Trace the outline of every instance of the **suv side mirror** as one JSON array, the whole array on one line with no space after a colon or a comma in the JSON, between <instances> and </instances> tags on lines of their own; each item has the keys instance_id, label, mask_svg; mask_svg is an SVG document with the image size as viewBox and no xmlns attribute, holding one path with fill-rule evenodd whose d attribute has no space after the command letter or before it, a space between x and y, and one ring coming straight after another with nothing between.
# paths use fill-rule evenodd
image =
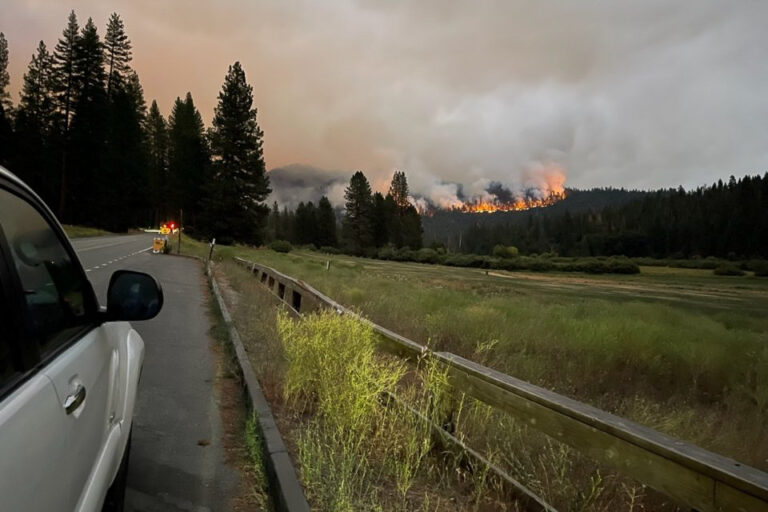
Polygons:
<instances>
[{"instance_id":1,"label":"suv side mirror","mask_svg":"<svg viewBox=\"0 0 768 512\"><path fill-rule=\"evenodd\" d=\"M113 273L110 280L107 296L107 318L112 321L132 321L147 320L153 318L158 314L162 307L164 299L162 289L158 281L153 277L145 273L126 270L118 270Z\"/></svg>"}]
</instances>

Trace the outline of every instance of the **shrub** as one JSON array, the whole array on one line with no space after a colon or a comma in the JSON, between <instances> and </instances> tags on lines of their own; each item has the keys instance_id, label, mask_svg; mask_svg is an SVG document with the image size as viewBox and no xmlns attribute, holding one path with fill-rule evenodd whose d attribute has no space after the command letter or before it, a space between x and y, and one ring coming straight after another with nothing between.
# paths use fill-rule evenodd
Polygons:
<instances>
[{"instance_id":1,"label":"shrub","mask_svg":"<svg viewBox=\"0 0 768 512\"><path fill-rule=\"evenodd\" d=\"M498 258L514 258L518 256L519 252L517 248L513 246L496 245L492 251L492 255Z\"/></svg>"},{"instance_id":2,"label":"shrub","mask_svg":"<svg viewBox=\"0 0 768 512\"><path fill-rule=\"evenodd\" d=\"M415 262L424 263L434 264L439 263L440 259L439 255L435 250L428 248L424 248L419 250L412 253Z\"/></svg>"},{"instance_id":3,"label":"shrub","mask_svg":"<svg viewBox=\"0 0 768 512\"><path fill-rule=\"evenodd\" d=\"M341 252L338 248L330 246L322 246L319 250L324 253L329 254L335 255L336 254L340 254Z\"/></svg>"},{"instance_id":4,"label":"shrub","mask_svg":"<svg viewBox=\"0 0 768 512\"><path fill-rule=\"evenodd\" d=\"M742 276L746 273L737 265L733 263L723 263L716 268L715 268L713 272L715 275L726 276Z\"/></svg>"},{"instance_id":5,"label":"shrub","mask_svg":"<svg viewBox=\"0 0 768 512\"><path fill-rule=\"evenodd\" d=\"M511 271L518 270L523 270L524 266L519 259L500 259L492 262L492 268Z\"/></svg>"},{"instance_id":6,"label":"shrub","mask_svg":"<svg viewBox=\"0 0 768 512\"><path fill-rule=\"evenodd\" d=\"M385 246L379 250L377 255L378 259L387 260L392 260L395 255L395 248L391 246Z\"/></svg>"},{"instance_id":7,"label":"shrub","mask_svg":"<svg viewBox=\"0 0 768 512\"><path fill-rule=\"evenodd\" d=\"M607 267L608 268L607 272L615 274L636 274L640 273L640 269L638 265L634 262L628 259L620 258L622 259L613 259L608 262Z\"/></svg>"},{"instance_id":8,"label":"shrub","mask_svg":"<svg viewBox=\"0 0 768 512\"><path fill-rule=\"evenodd\" d=\"M293 248L289 241L281 240L274 240L269 246L269 248L276 252L281 253L286 253L290 252Z\"/></svg>"},{"instance_id":9,"label":"shrub","mask_svg":"<svg viewBox=\"0 0 768 512\"><path fill-rule=\"evenodd\" d=\"M405 248L400 248L395 251L393 255L392 260L397 261L414 261L413 251L409 249Z\"/></svg>"},{"instance_id":10,"label":"shrub","mask_svg":"<svg viewBox=\"0 0 768 512\"><path fill-rule=\"evenodd\" d=\"M488 257L475 254L451 254L444 259L443 264L448 266L463 267L481 268L489 265L488 261L489 261Z\"/></svg>"},{"instance_id":11,"label":"shrub","mask_svg":"<svg viewBox=\"0 0 768 512\"><path fill-rule=\"evenodd\" d=\"M536 258L531 258L527 264L527 269L538 272L544 272L554 270L556 267L554 263L546 259Z\"/></svg>"},{"instance_id":12,"label":"shrub","mask_svg":"<svg viewBox=\"0 0 768 512\"><path fill-rule=\"evenodd\" d=\"M755 276L762 277L768 277L768 261L762 260L758 260L750 262L750 267L754 272Z\"/></svg>"}]
</instances>

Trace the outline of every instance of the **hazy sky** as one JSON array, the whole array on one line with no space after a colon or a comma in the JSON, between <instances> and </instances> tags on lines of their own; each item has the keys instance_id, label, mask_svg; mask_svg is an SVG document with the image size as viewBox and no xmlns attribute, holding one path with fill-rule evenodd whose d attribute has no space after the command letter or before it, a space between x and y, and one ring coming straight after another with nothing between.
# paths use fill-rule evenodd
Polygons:
<instances>
[{"instance_id":1,"label":"hazy sky","mask_svg":"<svg viewBox=\"0 0 768 512\"><path fill-rule=\"evenodd\" d=\"M425 190L442 180L463 183L467 189L491 179L514 185L539 168L560 165L568 173L568 185L646 187L705 184L722 177L768 171L768 1L589 1L317 0L133 0L124 2L99 0L1 0L0 28L9 41L14 96L36 44L41 38L52 48L64 27L69 10L74 8L82 25L90 15L103 32L110 11L121 13L134 46L134 62L149 102L155 98L166 115L174 98L190 91L208 124L228 64L240 59L254 88L260 123L265 132L265 153L268 169L296 163L334 170L362 169L381 184L395 168L406 169L413 188Z\"/></svg>"}]
</instances>

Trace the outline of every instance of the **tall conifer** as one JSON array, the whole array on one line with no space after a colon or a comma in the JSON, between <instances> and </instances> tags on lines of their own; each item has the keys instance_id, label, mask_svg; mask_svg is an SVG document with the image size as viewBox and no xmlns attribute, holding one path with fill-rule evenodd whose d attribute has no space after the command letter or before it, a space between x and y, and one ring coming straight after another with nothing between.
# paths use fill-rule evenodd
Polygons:
<instances>
[{"instance_id":1,"label":"tall conifer","mask_svg":"<svg viewBox=\"0 0 768 512\"><path fill-rule=\"evenodd\" d=\"M211 235L248 243L260 243L262 229L269 210L263 202L271 191L263 157L262 141L263 133L257 122L257 111L253 106L252 86L247 83L245 75L239 61L230 66L218 98L210 134L211 150L214 157L211 178L208 182L207 192L206 225Z\"/></svg>"},{"instance_id":2,"label":"tall conifer","mask_svg":"<svg viewBox=\"0 0 768 512\"><path fill-rule=\"evenodd\" d=\"M361 171L356 171L351 178L349 186L345 190L345 214L342 224L342 233L347 250L358 255L363 254L366 249L372 246L371 226L372 204L372 194L370 185L366 177Z\"/></svg>"}]
</instances>

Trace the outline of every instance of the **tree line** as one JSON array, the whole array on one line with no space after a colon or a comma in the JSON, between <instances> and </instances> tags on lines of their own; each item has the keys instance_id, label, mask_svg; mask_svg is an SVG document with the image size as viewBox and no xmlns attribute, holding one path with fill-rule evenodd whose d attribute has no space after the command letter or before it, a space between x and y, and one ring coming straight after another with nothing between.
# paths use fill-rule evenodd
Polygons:
<instances>
[{"instance_id":1,"label":"tree line","mask_svg":"<svg viewBox=\"0 0 768 512\"><path fill-rule=\"evenodd\" d=\"M422 229L420 216L409 200L409 191L405 172L399 171L394 173L388 193L372 192L370 184L363 172L358 171L353 174L345 191L345 202L343 212L336 213L327 197L322 197L316 207L313 202L301 202L292 212L286 208L280 211L278 204L274 203L267 222L268 236L274 240L282 240L301 245L313 245L319 248L336 248L355 255L375 255L379 249L384 247L418 249L422 248Z\"/></svg>"},{"instance_id":2,"label":"tree line","mask_svg":"<svg viewBox=\"0 0 768 512\"><path fill-rule=\"evenodd\" d=\"M475 223L463 232L461 250L468 253L489 254L496 245L515 246L524 254L556 253L561 256L602 256L623 255L631 257L675 258L717 257L722 258L768 258L768 174L761 176L746 176L740 179L731 176L727 183L720 180L712 185L687 191L682 188L644 193L642 197L620 205L611 205L575 212L567 211L550 216L545 210L527 212L501 224Z\"/></svg>"},{"instance_id":3,"label":"tree line","mask_svg":"<svg viewBox=\"0 0 768 512\"><path fill-rule=\"evenodd\" d=\"M119 14L110 15L103 40L92 18L81 28L74 10L52 52L41 40L24 75L19 104L14 106L9 95L8 42L0 32L0 163L29 184L58 215L61 222L93 226L113 231L158 224L167 220L183 221L190 232L204 237L216 236L223 241L259 243L269 209L263 203L270 191L262 150L263 131L259 128L252 92L239 61L229 67L220 92L211 127L207 130L190 94L175 100L168 120L163 117L155 100L147 110L140 78L131 66L132 45Z\"/></svg>"}]
</instances>

